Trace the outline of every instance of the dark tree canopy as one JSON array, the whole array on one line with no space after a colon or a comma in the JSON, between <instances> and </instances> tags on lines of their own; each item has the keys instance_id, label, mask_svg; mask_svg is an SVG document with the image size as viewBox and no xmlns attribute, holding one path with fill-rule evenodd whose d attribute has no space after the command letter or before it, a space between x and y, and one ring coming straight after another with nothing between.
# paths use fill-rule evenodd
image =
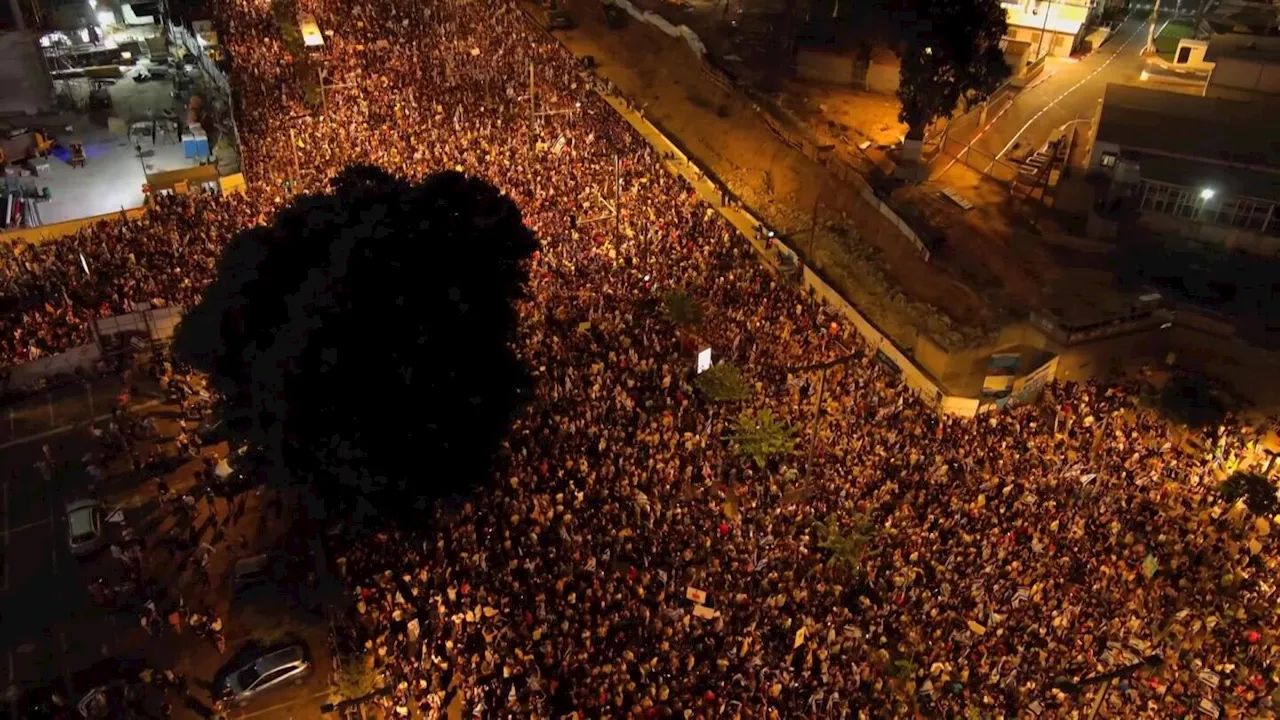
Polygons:
<instances>
[{"instance_id":1,"label":"dark tree canopy","mask_svg":"<svg viewBox=\"0 0 1280 720\"><path fill-rule=\"evenodd\" d=\"M517 321L515 302L526 294L527 262L538 245L513 202L488 183L450 171L413 185L368 166L349 169L334 180L330 194L300 196L267 226L244 231L226 249L218 277L183 323L174 344L179 356L209 373L228 399L228 413L246 412L254 419L252 435L296 482L310 483L325 498L365 497L378 509L402 508L463 491L485 477L529 379L513 350Z\"/></svg>"},{"instance_id":2,"label":"dark tree canopy","mask_svg":"<svg viewBox=\"0 0 1280 720\"><path fill-rule=\"evenodd\" d=\"M1221 423L1231 409L1228 398L1215 390L1205 378L1197 375L1175 375L1167 380L1158 397L1157 407L1168 419L1193 429L1200 429Z\"/></svg>"},{"instance_id":3,"label":"dark tree canopy","mask_svg":"<svg viewBox=\"0 0 1280 720\"><path fill-rule=\"evenodd\" d=\"M1245 505L1252 513L1261 517L1269 517L1275 514L1280 505L1276 489L1266 477L1253 473L1235 472L1220 484L1219 491L1227 502L1232 503L1243 500Z\"/></svg>"},{"instance_id":4,"label":"dark tree canopy","mask_svg":"<svg viewBox=\"0 0 1280 720\"><path fill-rule=\"evenodd\" d=\"M908 125L908 138L921 139L928 125L936 119L949 116L957 107L968 107L986 99L1011 75L1000 44L1007 30L1006 13L999 0L901 0L895 4L895 20L900 30L902 43L899 96L901 103L899 119Z\"/></svg>"}]
</instances>

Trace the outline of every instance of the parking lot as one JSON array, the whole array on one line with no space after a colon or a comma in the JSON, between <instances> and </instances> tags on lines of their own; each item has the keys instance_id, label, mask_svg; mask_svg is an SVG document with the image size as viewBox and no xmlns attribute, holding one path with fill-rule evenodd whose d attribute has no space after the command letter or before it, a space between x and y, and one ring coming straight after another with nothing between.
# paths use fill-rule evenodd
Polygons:
<instances>
[{"instance_id":1,"label":"parking lot","mask_svg":"<svg viewBox=\"0 0 1280 720\"><path fill-rule=\"evenodd\" d=\"M82 459L99 446L88 426L95 416L101 426L119 386L65 388L9 409L0 438L0 531L3 541L0 575L0 687L6 688L0 718L25 718L24 702L54 686L63 686L72 699L87 691L86 669L118 657L140 658L157 669L171 668L189 677L191 698L185 705L174 701L174 718L210 717L209 681L243 645L289 637L303 640L311 651L316 671L304 686L274 693L228 715L233 718L320 718L319 706L327 700L330 663L322 608L315 602L303 603L294 588L272 587L232 600L228 579L234 562L244 556L276 549L287 538L292 512L270 490L242 492L237 519L220 525L203 509L193 520L202 541L216 548L210 563L211 583L204 585L179 557L154 543L179 520L159 504L155 476L112 469L108 479L96 490L108 513L119 508L119 521L106 524L108 539L115 538L128 525L146 539L143 571L173 597L181 596L189 606L216 613L225 622L226 655L220 655L210 639L166 631L153 637L143 629L138 611L100 609L91 602L89 586L98 576L113 584L123 578L123 565L104 550L82 560L71 556L64 508L68 502L90 497L89 478ZM152 396L133 399L154 417L163 438L177 433L176 411ZM192 486L197 460L163 476L171 488L180 492ZM204 450L226 455L225 443Z\"/></svg>"}]
</instances>

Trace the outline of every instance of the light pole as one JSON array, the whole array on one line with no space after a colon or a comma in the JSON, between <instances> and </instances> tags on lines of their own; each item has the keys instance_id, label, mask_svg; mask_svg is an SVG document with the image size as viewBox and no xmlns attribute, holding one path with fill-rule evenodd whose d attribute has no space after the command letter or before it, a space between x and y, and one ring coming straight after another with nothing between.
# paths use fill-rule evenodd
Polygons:
<instances>
[{"instance_id":1,"label":"light pole","mask_svg":"<svg viewBox=\"0 0 1280 720\"><path fill-rule=\"evenodd\" d=\"M811 466L813 455L816 448L821 427L821 414L826 374L831 368L851 362L861 357L861 352L853 351L829 361L806 366L795 367L785 369L789 373L804 373L816 371L820 372L816 403L810 422L810 438L806 454L805 470L807 474Z\"/></svg>"},{"instance_id":2,"label":"light pole","mask_svg":"<svg viewBox=\"0 0 1280 720\"><path fill-rule=\"evenodd\" d=\"M1156 26L1160 5L1160 0L1155 0L1149 22L1147 42L1144 52L1149 55L1155 53L1155 36Z\"/></svg>"}]
</instances>

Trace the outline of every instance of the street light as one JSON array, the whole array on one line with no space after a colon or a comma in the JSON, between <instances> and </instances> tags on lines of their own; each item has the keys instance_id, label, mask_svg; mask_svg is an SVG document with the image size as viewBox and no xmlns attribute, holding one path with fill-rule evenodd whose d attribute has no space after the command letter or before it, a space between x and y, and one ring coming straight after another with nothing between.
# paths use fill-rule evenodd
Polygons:
<instances>
[{"instance_id":1,"label":"street light","mask_svg":"<svg viewBox=\"0 0 1280 720\"><path fill-rule=\"evenodd\" d=\"M1210 200L1216 195L1216 191L1210 188L1205 188L1200 191L1199 196L1201 200L1206 201Z\"/></svg>"}]
</instances>

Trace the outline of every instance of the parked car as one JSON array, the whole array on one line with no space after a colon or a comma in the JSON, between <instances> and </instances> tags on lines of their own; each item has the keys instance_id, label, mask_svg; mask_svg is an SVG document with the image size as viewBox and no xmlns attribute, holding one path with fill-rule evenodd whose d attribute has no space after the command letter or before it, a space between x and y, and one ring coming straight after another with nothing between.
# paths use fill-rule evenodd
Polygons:
<instances>
[{"instance_id":1,"label":"parked car","mask_svg":"<svg viewBox=\"0 0 1280 720\"><path fill-rule=\"evenodd\" d=\"M101 548L104 542L104 527L105 515L102 503L95 500L85 499L69 503L66 508L69 546L71 553L76 556L86 556Z\"/></svg>"},{"instance_id":2,"label":"parked car","mask_svg":"<svg viewBox=\"0 0 1280 720\"><path fill-rule=\"evenodd\" d=\"M301 642L254 653L233 668L216 677L213 695L215 700L239 705L243 705L269 692L285 687L302 684L314 669L306 647Z\"/></svg>"},{"instance_id":3,"label":"parked car","mask_svg":"<svg viewBox=\"0 0 1280 720\"><path fill-rule=\"evenodd\" d=\"M237 560L233 565L231 573L231 582L233 595L247 588L269 581L278 579L280 559L268 554L261 554Z\"/></svg>"}]
</instances>

